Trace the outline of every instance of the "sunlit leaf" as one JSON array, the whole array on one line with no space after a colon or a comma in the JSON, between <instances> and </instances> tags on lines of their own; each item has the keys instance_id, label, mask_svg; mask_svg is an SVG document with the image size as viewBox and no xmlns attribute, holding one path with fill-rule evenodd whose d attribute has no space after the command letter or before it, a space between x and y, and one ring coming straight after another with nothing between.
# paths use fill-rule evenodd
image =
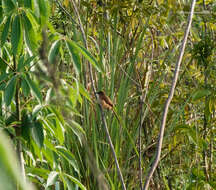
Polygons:
<instances>
[{"instance_id":1,"label":"sunlit leaf","mask_svg":"<svg viewBox=\"0 0 216 190\"><path fill-rule=\"evenodd\" d=\"M25 9L25 15L28 19L31 24L33 32L34 30L36 33L39 27L39 24L33 12L27 9L26 11Z\"/></svg>"},{"instance_id":2,"label":"sunlit leaf","mask_svg":"<svg viewBox=\"0 0 216 190\"><path fill-rule=\"evenodd\" d=\"M37 105L33 108L32 113L32 117L33 119L36 118L38 113L42 110L44 106L39 104L40 105Z\"/></svg>"},{"instance_id":3,"label":"sunlit leaf","mask_svg":"<svg viewBox=\"0 0 216 190\"><path fill-rule=\"evenodd\" d=\"M60 122L56 121L56 134L60 144L63 144L65 140L65 138L64 134L65 130Z\"/></svg>"},{"instance_id":4,"label":"sunlit leaf","mask_svg":"<svg viewBox=\"0 0 216 190\"><path fill-rule=\"evenodd\" d=\"M51 88L49 88L46 95L45 99L45 103L48 104L49 104L50 101L52 96L53 96L53 89Z\"/></svg>"},{"instance_id":5,"label":"sunlit leaf","mask_svg":"<svg viewBox=\"0 0 216 190\"><path fill-rule=\"evenodd\" d=\"M54 185L58 178L58 174L59 176L58 172L52 171L49 175L47 181L46 188L52 185Z\"/></svg>"},{"instance_id":6,"label":"sunlit leaf","mask_svg":"<svg viewBox=\"0 0 216 190\"><path fill-rule=\"evenodd\" d=\"M39 7L40 13L41 25L43 26L48 21L49 13L49 5L47 0L37 0Z\"/></svg>"}]
</instances>

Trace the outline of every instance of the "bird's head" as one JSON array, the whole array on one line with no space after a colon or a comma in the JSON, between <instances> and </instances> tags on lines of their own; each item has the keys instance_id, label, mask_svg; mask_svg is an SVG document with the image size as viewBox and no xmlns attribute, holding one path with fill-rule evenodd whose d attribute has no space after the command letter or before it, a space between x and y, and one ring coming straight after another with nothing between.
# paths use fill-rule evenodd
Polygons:
<instances>
[{"instance_id":1,"label":"bird's head","mask_svg":"<svg viewBox=\"0 0 216 190\"><path fill-rule=\"evenodd\" d=\"M95 93L98 94L100 96L104 95L106 94L102 91L99 91Z\"/></svg>"}]
</instances>

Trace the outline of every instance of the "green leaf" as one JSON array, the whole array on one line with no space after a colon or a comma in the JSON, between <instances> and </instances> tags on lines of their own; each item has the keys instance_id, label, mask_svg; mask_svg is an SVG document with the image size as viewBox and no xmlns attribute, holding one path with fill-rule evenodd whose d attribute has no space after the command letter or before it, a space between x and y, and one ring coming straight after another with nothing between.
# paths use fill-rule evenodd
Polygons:
<instances>
[{"instance_id":1,"label":"green leaf","mask_svg":"<svg viewBox=\"0 0 216 190\"><path fill-rule=\"evenodd\" d=\"M7 14L11 12L11 11L15 9L16 5L13 0L3 0L2 4L3 2L2 6L3 4L3 9L6 15Z\"/></svg>"},{"instance_id":2,"label":"green leaf","mask_svg":"<svg viewBox=\"0 0 216 190\"><path fill-rule=\"evenodd\" d=\"M37 99L39 102L40 103L42 103L42 96L40 91L38 87L34 81L32 80L31 79L27 74L26 77L27 78L25 78L33 94Z\"/></svg>"},{"instance_id":3,"label":"green leaf","mask_svg":"<svg viewBox=\"0 0 216 190\"><path fill-rule=\"evenodd\" d=\"M0 91L4 91L5 89L6 84L5 83L1 83L3 84L0 84Z\"/></svg>"},{"instance_id":4,"label":"green leaf","mask_svg":"<svg viewBox=\"0 0 216 190\"><path fill-rule=\"evenodd\" d=\"M23 32L22 31L20 19L19 15L17 15L14 20L12 26L11 38L12 50L13 54L15 55L20 52L22 46L23 34L22 34Z\"/></svg>"},{"instance_id":5,"label":"green leaf","mask_svg":"<svg viewBox=\"0 0 216 190\"><path fill-rule=\"evenodd\" d=\"M23 67L24 68L26 66L31 66L29 64L34 60L35 56L33 56L29 57L26 61L22 62L19 62L17 68L18 71L24 71Z\"/></svg>"},{"instance_id":6,"label":"green leaf","mask_svg":"<svg viewBox=\"0 0 216 190\"><path fill-rule=\"evenodd\" d=\"M48 10L49 5L47 0L37 0L38 2L40 12L41 26L42 26L47 23L49 16L49 8Z\"/></svg>"},{"instance_id":7,"label":"green leaf","mask_svg":"<svg viewBox=\"0 0 216 190\"><path fill-rule=\"evenodd\" d=\"M1 46L3 46L6 41L7 37L8 37L9 29L11 21L11 16L8 17L3 29L1 37Z\"/></svg>"},{"instance_id":8,"label":"green leaf","mask_svg":"<svg viewBox=\"0 0 216 190\"><path fill-rule=\"evenodd\" d=\"M0 56L0 71L4 73L7 73L5 72L8 65L7 64ZM1 80L0 79L0 81L1 81Z\"/></svg>"},{"instance_id":9,"label":"green leaf","mask_svg":"<svg viewBox=\"0 0 216 190\"><path fill-rule=\"evenodd\" d=\"M192 96L192 100L195 101L202 98L211 94L211 91L206 89L200 89L202 90L198 90L194 92Z\"/></svg>"},{"instance_id":10,"label":"green leaf","mask_svg":"<svg viewBox=\"0 0 216 190\"><path fill-rule=\"evenodd\" d=\"M36 167L38 168L34 167L36 166L30 167L25 166L27 167L25 168L27 173L29 173L40 176L46 179L50 172L50 170L44 168L40 168Z\"/></svg>"},{"instance_id":11,"label":"green leaf","mask_svg":"<svg viewBox=\"0 0 216 190\"><path fill-rule=\"evenodd\" d=\"M33 119L37 117L37 114L45 107L42 105L36 105L32 111L32 117Z\"/></svg>"},{"instance_id":12,"label":"green leaf","mask_svg":"<svg viewBox=\"0 0 216 190\"><path fill-rule=\"evenodd\" d=\"M0 189L3 190L12 190L17 189L17 186L19 186L19 189L26 190L32 190L34 189L30 184L26 183L20 170L16 154L14 151L14 144L11 144L11 142L7 136L1 130L0 133L0 158L0 166L1 170L0 175Z\"/></svg>"},{"instance_id":13,"label":"green leaf","mask_svg":"<svg viewBox=\"0 0 216 190\"><path fill-rule=\"evenodd\" d=\"M92 99L88 92L80 82L79 84L79 90L81 95L85 97L85 98L91 102L92 102Z\"/></svg>"},{"instance_id":14,"label":"green leaf","mask_svg":"<svg viewBox=\"0 0 216 190\"><path fill-rule=\"evenodd\" d=\"M56 150L58 151L58 155L59 154L67 160L72 166L77 173L78 174L80 174L78 164L73 154L68 150L64 147L60 146L56 146Z\"/></svg>"},{"instance_id":15,"label":"green leaf","mask_svg":"<svg viewBox=\"0 0 216 190\"><path fill-rule=\"evenodd\" d=\"M32 126L31 131L32 137L35 142L39 147L40 148L44 147L43 146L44 137L43 128L42 124L38 121L35 121Z\"/></svg>"},{"instance_id":16,"label":"green leaf","mask_svg":"<svg viewBox=\"0 0 216 190\"><path fill-rule=\"evenodd\" d=\"M28 19L30 22L33 29L33 31L37 32L39 28L39 25L37 20L34 14L31 10L27 9L26 11L25 9L25 15Z\"/></svg>"},{"instance_id":17,"label":"green leaf","mask_svg":"<svg viewBox=\"0 0 216 190\"><path fill-rule=\"evenodd\" d=\"M58 178L59 173L55 171L54 171L50 173L47 180L46 188L52 185L54 185Z\"/></svg>"},{"instance_id":18,"label":"green leaf","mask_svg":"<svg viewBox=\"0 0 216 190\"><path fill-rule=\"evenodd\" d=\"M27 46L32 53L32 54L35 53L36 53L37 49L37 44L38 40L36 36L36 32L33 27L32 25L33 25L29 19L25 14L23 17L24 24L25 34L25 41Z\"/></svg>"},{"instance_id":19,"label":"green leaf","mask_svg":"<svg viewBox=\"0 0 216 190\"><path fill-rule=\"evenodd\" d=\"M2 1L0 1L0 25L2 23L3 19L3 14Z\"/></svg>"},{"instance_id":20,"label":"green leaf","mask_svg":"<svg viewBox=\"0 0 216 190\"><path fill-rule=\"evenodd\" d=\"M81 145L82 145L82 140L85 135L85 131L83 129L80 124L72 120L70 123L71 128L73 131L77 136L79 140Z\"/></svg>"},{"instance_id":21,"label":"green leaf","mask_svg":"<svg viewBox=\"0 0 216 190\"><path fill-rule=\"evenodd\" d=\"M30 92L30 89L26 80L24 79L26 78L22 78L21 83L21 88L23 93L25 97L28 97Z\"/></svg>"},{"instance_id":22,"label":"green leaf","mask_svg":"<svg viewBox=\"0 0 216 190\"><path fill-rule=\"evenodd\" d=\"M28 141L29 144L30 140L31 133L30 129L33 128L34 122L33 124L32 119L30 115L31 114L23 114L22 117L22 124L21 128L22 126L21 135L26 141Z\"/></svg>"},{"instance_id":23,"label":"green leaf","mask_svg":"<svg viewBox=\"0 0 216 190\"><path fill-rule=\"evenodd\" d=\"M4 73L1 75L0 76L0 83L7 79L10 74Z\"/></svg>"},{"instance_id":24,"label":"green leaf","mask_svg":"<svg viewBox=\"0 0 216 190\"><path fill-rule=\"evenodd\" d=\"M78 180L70 175L69 175L65 173L63 174L64 176L64 178L67 184L69 190L71 188L70 184L68 180L68 179L74 183L78 185L81 190L86 190L86 187Z\"/></svg>"},{"instance_id":25,"label":"green leaf","mask_svg":"<svg viewBox=\"0 0 216 190\"><path fill-rule=\"evenodd\" d=\"M21 57L20 55L18 62L18 66L17 66L19 69L20 65L23 65L24 61L24 55L22 55Z\"/></svg>"},{"instance_id":26,"label":"green leaf","mask_svg":"<svg viewBox=\"0 0 216 190\"><path fill-rule=\"evenodd\" d=\"M4 99L7 107L8 106L10 105L13 98L15 94L16 86L16 76L15 76L11 78L8 83L6 87L4 95Z\"/></svg>"},{"instance_id":27,"label":"green leaf","mask_svg":"<svg viewBox=\"0 0 216 190\"><path fill-rule=\"evenodd\" d=\"M49 88L47 91L47 93L45 99L45 103L48 105L51 99L51 98L54 94L52 88Z\"/></svg>"},{"instance_id":28,"label":"green leaf","mask_svg":"<svg viewBox=\"0 0 216 190\"><path fill-rule=\"evenodd\" d=\"M24 6L28 8L33 9L33 0L24 0Z\"/></svg>"},{"instance_id":29,"label":"green leaf","mask_svg":"<svg viewBox=\"0 0 216 190\"><path fill-rule=\"evenodd\" d=\"M63 128L62 124L58 121L56 121L56 136L59 141L60 144L63 144L65 139L64 136L65 129Z\"/></svg>"},{"instance_id":30,"label":"green leaf","mask_svg":"<svg viewBox=\"0 0 216 190\"><path fill-rule=\"evenodd\" d=\"M88 51L83 47L73 41L69 40L67 40L67 44L68 44L78 51L79 52L97 69L97 71L101 72L101 69L97 61L94 57L94 55L93 57L89 51Z\"/></svg>"},{"instance_id":31,"label":"green leaf","mask_svg":"<svg viewBox=\"0 0 216 190\"><path fill-rule=\"evenodd\" d=\"M61 113L56 107L52 106L49 108L51 108L51 112L53 112L61 123L64 124L64 118Z\"/></svg>"},{"instance_id":32,"label":"green leaf","mask_svg":"<svg viewBox=\"0 0 216 190\"><path fill-rule=\"evenodd\" d=\"M71 56L73 60L74 66L77 73L78 74L80 74L81 70L81 63L79 53L75 47L74 49L74 47L71 43L67 41L66 43L69 50Z\"/></svg>"},{"instance_id":33,"label":"green leaf","mask_svg":"<svg viewBox=\"0 0 216 190\"><path fill-rule=\"evenodd\" d=\"M60 46L61 44L60 40L56 40L52 45L49 52L48 57L49 63L53 64L54 62L55 64L56 59L55 61L57 54L58 56Z\"/></svg>"}]
</instances>

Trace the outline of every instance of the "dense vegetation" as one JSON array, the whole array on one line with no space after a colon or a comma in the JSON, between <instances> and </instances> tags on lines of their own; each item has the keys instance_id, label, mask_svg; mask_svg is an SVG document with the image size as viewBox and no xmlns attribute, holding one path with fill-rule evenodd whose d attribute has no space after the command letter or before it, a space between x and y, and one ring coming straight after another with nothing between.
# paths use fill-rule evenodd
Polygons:
<instances>
[{"instance_id":1,"label":"dense vegetation","mask_svg":"<svg viewBox=\"0 0 216 190\"><path fill-rule=\"evenodd\" d=\"M21 189L87 189L91 190L122 189L122 185L114 156L116 156L127 189L141 189L139 184L145 182L146 176L155 154L163 110L171 85L175 67L191 7L191 1L187 0L112 0L0 0L0 154L0 189L8 190ZM151 180L149 189L216 189L216 121L215 117L216 101L216 0L199 0L196 4L195 11L173 99L168 112L160 162ZM96 100L95 91L103 90L115 104L114 111L101 109ZM26 185L25 178L30 182ZM114 150L110 145L111 140Z\"/></svg>"}]
</instances>

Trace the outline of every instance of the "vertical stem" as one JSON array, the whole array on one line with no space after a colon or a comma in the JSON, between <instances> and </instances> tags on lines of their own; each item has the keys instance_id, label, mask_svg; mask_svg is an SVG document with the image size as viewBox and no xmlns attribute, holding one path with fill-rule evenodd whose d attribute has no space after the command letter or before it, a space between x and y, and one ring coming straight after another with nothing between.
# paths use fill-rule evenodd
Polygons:
<instances>
[{"instance_id":1,"label":"vertical stem","mask_svg":"<svg viewBox=\"0 0 216 190\"><path fill-rule=\"evenodd\" d=\"M207 181L209 181L208 168L208 163L206 150L203 150L203 156L204 172L205 176ZM207 121L207 117L205 112L205 108L204 110L203 123L203 131L204 129L203 139L206 140L207 134L207 126L208 122ZM204 82L205 84L203 85L207 86L208 81L207 70L207 66L205 66L204 72L205 76ZM205 98L205 105L206 107L208 103L208 99L206 96ZM207 64L206 62L205 64Z\"/></svg>"},{"instance_id":2,"label":"vertical stem","mask_svg":"<svg viewBox=\"0 0 216 190\"><path fill-rule=\"evenodd\" d=\"M211 130L210 139L211 137L210 142L210 153L209 168L209 176L211 180L212 174L212 168L213 158L213 154L214 148L213 150L214 137L212 132Z\"/></svg>"},{"instance_id":3,"label":"vertical stem","mask_svg":"<svg viewBox=\"0 0 216 190\"><path fill-rule=\"evenodd\" d=\"M17 144L16 150L21 170L21 173L24 179L25 179L25 175L24 162L23 158L22 147L21 140L18 138L21 134L21 127L19 126L17 126L15 130L16 134L16 138ZM16 117L18 122L22 121L21 120L20 105L19 87L19 81L17 81L16 88L15 96L16 110ZM14 68L15 73L17 69L15 57L15 55L13 58Z\"/></svg>"},{"instance_id":4,"label":"vertical stem","mask_svg":"<svg viewBox=\"0 0 216 190\"><path fill-rule=\"evenodd\" d=\"M208 167L208 163L206 150L203 150L203 156L204 172L205 176L207 181L209 181ZM207 132L207 127L208 123L206 114L205 113L205 109L204 109L203 126L204 131L203 138L205 140L206 140ZM204 85L206 88L208 83L207 64L207 60L205 60L205 57L203 61L205 66L204 69ZM203 18L204 22L204 33L206 36L207 32L207 29L206 22L205 18ZM205 98L205 105L206 107L208 103L208 99L206 96ZM206 10L205 1L206 0L203 0L203 9Z\"/></svg>"},{"instance_id":5,"label":"vertical stem","mask_svg":"<svg viewBox=\"0 0 216 190\"><path fill-rule=\"evenodd\" d=\"M142 146L141 137L142 129L141 131L142 127L142 123L143 109L144 109L143 106L143 99L141 96L141 110L140 119L139 134L139 168L140 176L139 174L140 182L140 189L142 190L142 156L141 149L142 151L141 144Z\"/></svg>"}]
</instances>

